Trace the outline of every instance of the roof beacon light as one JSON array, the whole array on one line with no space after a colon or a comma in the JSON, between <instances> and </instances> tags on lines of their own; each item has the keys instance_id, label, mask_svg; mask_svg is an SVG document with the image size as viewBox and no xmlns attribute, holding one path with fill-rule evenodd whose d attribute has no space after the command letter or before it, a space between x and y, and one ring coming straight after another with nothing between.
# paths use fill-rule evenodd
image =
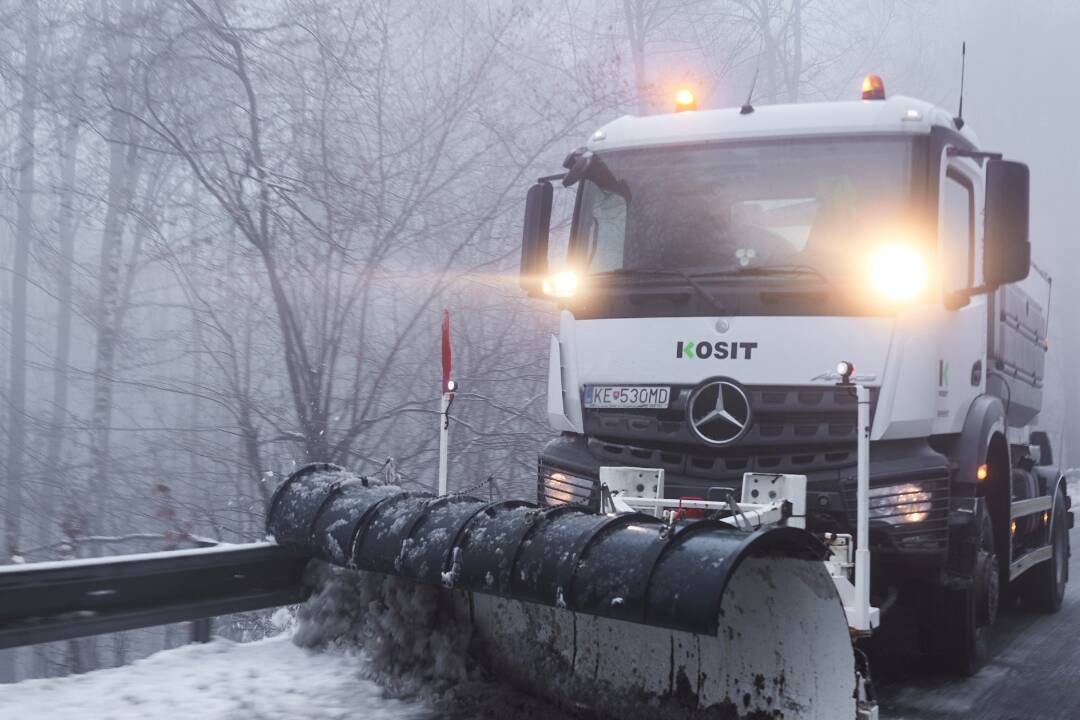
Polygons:
<instances>
[{"instance_id":1,"label":"roof beacon light","mask_svg":"<svg viewBox=\"0 0 1080 720\"><path fill-rule=\"evenodd\" d=\"M880 76L872 74L868 74L863 80L861 90L861 100L883 100L886 98L884 84Z\"/></svg>"},{"instance_id":2,"label":"roof beacon light","mask_svg":"<svg viewBox=\"0 0 1080 720\"><path fill-rule=\"evenodd\" d=\"M675 97L675 108L676 112L680 112L693 111L697 109L697 101L693 92L686 88L682 88L677 91Z\"/></svg>"}]
</instances>

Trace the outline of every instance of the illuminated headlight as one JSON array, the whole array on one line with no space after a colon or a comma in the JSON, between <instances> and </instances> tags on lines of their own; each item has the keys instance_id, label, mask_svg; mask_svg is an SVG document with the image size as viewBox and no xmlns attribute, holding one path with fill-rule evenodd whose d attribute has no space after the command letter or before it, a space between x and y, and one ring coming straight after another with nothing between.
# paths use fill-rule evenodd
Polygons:
<instances>
[{"instance_id":1,"label":"illuminated headlight","mask_svg":"<svg viewBox=\"0 0 1080 720\"><path fill-rule=\"evenodd\" d=\"M561 471L555 472L545 472L546 477L551 481L558 484L573 487L576 489L580 488L591 489L595 482L592 478L581 476Z\"/></svg>"},{"instance_id":2,"label":"illuminated headlight","mask_svg":"<svg viewBox=\"0 0 1080 720\"><path fill-rule=\"evenodd\" d=\"M542 281L542 290L546 296L558 298L566 298L574 296L577 292L578 288L578 278L576 273L572 271L563 271L547 277Z\"/></svg>"},{"instance_id":3,"label":"illuminated headlight","mask_svg":"<svg viewBox=\"0 0 1080 720\"><path fill-rule=\"evenodd\" d=\"M590 505L599 499L596 493L596 481L590 477L585 477L561 470L557 470L541 465L539 469L539 498L542 505L555 505L569 503Z\"/></svg>"},{"instance_id":4,"label":"illuminated headlight","mask_svg":"<svg viewBox=\"0 0 1080 720\"><path fill-rule=\"evenodd\" d=\"M910 302L922 294L928 284L929 274L926 262L921 252L914 246L906 244L888 244L877 248L870 254L868 262L869 278L875 290L886 299L893 302Z\"/></svg>"},{"instance_id":5,"label":"illuminated headlight","mask_svg":"<svg viewBox=\"0 0 1080 720\"><path fill-rule=\"evenodd\" d=\"M898 524L920 522L926 520L931 509L932 493L919 483L905 483L869 489L869 519L879 520L891 524Z\"/></svg>"}]
</instances>

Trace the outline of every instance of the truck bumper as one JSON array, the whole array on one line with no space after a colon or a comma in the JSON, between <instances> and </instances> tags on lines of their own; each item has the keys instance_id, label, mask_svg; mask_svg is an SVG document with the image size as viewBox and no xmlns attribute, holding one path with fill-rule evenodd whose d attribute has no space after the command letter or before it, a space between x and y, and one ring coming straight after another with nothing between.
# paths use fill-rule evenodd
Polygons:
<instances>
[{"instance_id":1,"label":"truck bumper","mask_svg":"<svg viewBox=\"0 0 1080 720\"><path fill-rule=\"evenodd\" d=\"M911 514L911 521L899 522L896 518L871 520L871 544L879 559L891 565L895 560L902 566L914 562L913 570L922 575L941 566L948 547L950 503L949 490L950 471L946 460L923 442L901 444L875 445L871 454L871 483L874 488L915 484L929 492L932 498L928 512ZM583 436L567 433L549 442L541 452L538 468L538 502L542 505L573 503L599 508L599 468L603 465L631 465L653 467L648 461L635 462L632 454L621 462L613 462L595 448L596 443ZM840 467L795 469L779 468L775 471L806 474L808 482L807 500L809 529L820 532L852 533L855 525L855 467L854 463ZM669 498L690 497L722 501L729 493L740 498L742 481L725 478L716 481L665 470L665 495Z\"/></svg>"}]
</instances>

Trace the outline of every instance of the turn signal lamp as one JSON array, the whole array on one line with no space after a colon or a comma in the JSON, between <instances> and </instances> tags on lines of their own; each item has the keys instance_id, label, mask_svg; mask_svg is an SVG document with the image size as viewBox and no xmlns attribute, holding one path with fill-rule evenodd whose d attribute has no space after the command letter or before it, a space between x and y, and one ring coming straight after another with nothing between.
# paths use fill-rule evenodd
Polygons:
<instances>
[{"instance_id":1,"label":"turn signal lamp","mask_svg":"<svg viewBox=\"0 0 1080 720\"><path fill-rule=\"evenodd\" d=\"M675 99L675 108L676 112L680 112L693 111L697 109L697 101L693 92L686 88L682 88L676 92Z\"/></svg>"},{"instance_id":2,"label":"turn signal lamp","mask_svg":"<svg viewBox=\"0 0 1080 720\"><path fill-rule=\"evenodd\" d=\"M988 467L986 464L978 465L976 472L976 476L977 480L981 481L987 479L988 475Z\"/></svg>"},{"instance_id":3,"label":"turn signal lamp","mask_svg":"<svg viewBox=\"0 0 1080 720\"><path fill-rule=\"evenodd\" d=\"M878 247L869 255L868 270L871 283L876 291L888 301L906 303L915 299L925 290L929 277L928 267L921 253L914 246L903 244L892 244Z\"/></svg>"},{"instance_id":4,"label":"turn signal lamp","mask_svg":"<svg viewBox=\"0 0 1080 720\"><path fill-rule=\"evenodd\" d=\"M557 298L566 298L574 296L577 292L578 288L578 278L576 273L572 271L563 271L547 277L542 281L542 289L544 294L550 297Z\"/></svg>"},{"instance_id":5,"label":"turn signal lamp","mask_svg":"<svg viewBox=\"0 0 1080 720\"><path fill-rule=\"evenodd\" d=\"M871 74L866 76L863 80L861 88L861 100L883 100L886 98L884 84L880 76Z\"/></svg>"}]
</instances>

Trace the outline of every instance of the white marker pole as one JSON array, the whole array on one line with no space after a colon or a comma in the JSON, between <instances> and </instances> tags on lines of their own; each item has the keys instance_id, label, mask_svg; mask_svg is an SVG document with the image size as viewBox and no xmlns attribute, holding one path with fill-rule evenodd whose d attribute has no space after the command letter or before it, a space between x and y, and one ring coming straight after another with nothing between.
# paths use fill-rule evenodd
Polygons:
<instances>
[{"instance_id":1,"label":"white marker pole","mask_svg":"<svg viewBox=\"0 0 1080 720\"><path fill-rule=\"evenodd\" d=\"M450 404L451 394L447 392L443 392L441 397L439 419L439 455L438 496L444 496L448 493L447 476L448 452L448 409Z\"/></svg>"},{"instance_id":2,"label":"white marker pole","mask_svg":"<svg viewBox=\"0 0 1080 720\"><path fill-rule=\"evenodd\" d=\"M441 364L442 370L440 411L438 416L439 420L439 469L437 494L444 497L448 492L448 411L453 399L453 394L457 387L455 382L451 378L452 360L449 311L444 309L442 315L441 338Z\"/></svg>"},{"instance_id":3,"label":"white marker pole","mask_svg":"<svg viewBox=\"0 0 1080 720\"><path fill-rule=\"evenodd\" d=\"M855 558L855 629L863 631L870 631L870 575L869 522L869 445L870 423L869 415L870 397L869 389L860 383L855 385L857 405L857 540Z\"/></svg>"}]
</instances>

